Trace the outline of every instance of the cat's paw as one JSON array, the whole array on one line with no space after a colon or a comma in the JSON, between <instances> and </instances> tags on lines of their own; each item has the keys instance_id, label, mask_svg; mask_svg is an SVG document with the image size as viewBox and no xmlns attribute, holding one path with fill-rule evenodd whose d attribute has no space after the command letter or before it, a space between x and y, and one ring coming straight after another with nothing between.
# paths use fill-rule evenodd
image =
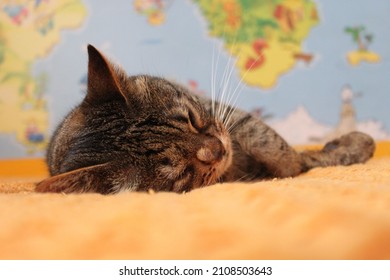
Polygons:
<instances>
[{"instance_id":1,"label":"cat's paw","mask_svg":"<svg viewBox=\"0 0 390 280\"><path fill-rule=\"evenodd\" d=\"M375 149L375 143L372 137L364 133L358 132L351 132L336 139L327 143L322 150L324 152L333 154L337 158L338 164L347 165L357 163L361 163L365 162L373 156Z\"/></svg>"}]
</instances>

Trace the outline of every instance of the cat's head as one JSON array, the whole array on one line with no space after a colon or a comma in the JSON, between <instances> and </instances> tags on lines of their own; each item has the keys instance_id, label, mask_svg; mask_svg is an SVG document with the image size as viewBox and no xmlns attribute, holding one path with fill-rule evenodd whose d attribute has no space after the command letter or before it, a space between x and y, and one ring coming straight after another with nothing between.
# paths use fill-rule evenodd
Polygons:
<instances>
[{"instance_id":1,"label":"cat's head","mask_svg":"<svg viewBox=\"0 0 390 280\"><path fill-rule=\"evenodd\" d=\"M189 92L187 88L162 78L143 75L128 77L124 71L104 57L101 53L92 46L88 46L89 61L88 68L88 88L86 96L79 107L74 110L63 123L53 140L51 155L49 159L52 174L58 174L109 162L118 162L121 169L133 169L127 173L132 175L136 171L140 190L151 188L158 190L181 192L215 183L231 164L232 158L231 140L226 129L220 120L216 119L198 98ZM116 186L116 190L134 187L121 180L121 186ZM55 162L61 160L61 165Z\"/></svg>"}]
</instances>

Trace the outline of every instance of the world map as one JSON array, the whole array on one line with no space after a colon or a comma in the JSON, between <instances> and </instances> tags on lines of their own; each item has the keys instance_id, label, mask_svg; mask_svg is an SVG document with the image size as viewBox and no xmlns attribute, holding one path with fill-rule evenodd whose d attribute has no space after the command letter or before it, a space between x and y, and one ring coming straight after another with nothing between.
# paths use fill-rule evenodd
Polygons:
<instances>
[{"instance_id":1,"label":"world map","mask_svg":"<svg viewBox=\"0 0 390 280\"><path fill-rule=\"evenodd\" d=\"M329 79L337 82L338 89L329 94L338 96L342 88L352 81L352 88L360 79L352 75L367 77L371 74L364 70L365 65L379 65L383 68L383 53L376 51L379 41L383 47L384 38L358 13L350 18L344 18L335 30L326 29L327 34L337 34L338 38L347 47L343 49L341 45L333 49L334 41L321 50L306 43L312 39L315 44L317 34L323 34L323 18L337 11L337 6L313 0L271 0L263 1L241 0L121 0L112 5L104 1L76 0L5 0L0 3L0 143L16 142L18 147L2 146L0 155L43 155L54 127L63 116L57 108L66 112L65 103L73 104L84 95L87 78L85 70L85 47L93 34L103 44L96 46L105 52L121 44L126 54L121 60L129 56L139 58L144 51L147 58L137 63L131 62L131 67L142 65L146 61L152 65L157 61L162 73L185 84L195 92L203 95L209 92L207 85L210 75L205 74L204 67L197 64L206 51L226 55L232 61L239 80L247 87L245 106L260 116L264 116L263 108L254 96L252 92L269 94L267 116L289 113L288 117L275 125L290 130L286 122L296 123L296 119L310 119L308 108L316 101L311 101L304 107L297 102L299 94L281 102L277 94L279 89L286 88L296 93L304 92L305 100L310 100L312 94L319 94L321 88L315 88L332 69L305 72L307 85L303 88L300 82L286 83L286 78L305 69L316 69L312 66L320 61L332 63L340 58L344 59L343 73L348 73L343 81L338 81L339 75L329 75ZM81 60L71 57L71 52L64 47L69 42L78 45L84 60L76 65L74 73L63 71L57 62L53 62L53 54L62 54L61 63L68 65ZM184 58L194 56L191 66L190 77L180 77L184 70L173 69L175 62L182 60L179 55ZM379 122L370 122L366 127L370 126L384 138L388 135ZM203 45L217 39L222 49L215 49L215 41L206 49ZM381 114L377 119L383 120L384 110L367 111L370 114ZM79 82L61 83L59 78L69 77ZM183 36L192 41L175 48ZM295 104L295 108L285 109L286 101ZM42 60L46 63L43 72L37 66ZM201 30L203 38L196 37L197 30ZM111 16L106 20L100 19L105 13ZM315 73L313 83L309 82L311 73ZM382 100L384 95L382 90L377 100ZM77 39L71 40L78 31L80 35ZM191 26L181 23L187 20L191 22ZM329 124L322 131L331 131ZM268 108L276 108L270 115ZM332 58L326 52L332 49ZM337 107L332 114L337 116ZM50 101L56 100L54 107Z\"/></svg>"}]
</instances>

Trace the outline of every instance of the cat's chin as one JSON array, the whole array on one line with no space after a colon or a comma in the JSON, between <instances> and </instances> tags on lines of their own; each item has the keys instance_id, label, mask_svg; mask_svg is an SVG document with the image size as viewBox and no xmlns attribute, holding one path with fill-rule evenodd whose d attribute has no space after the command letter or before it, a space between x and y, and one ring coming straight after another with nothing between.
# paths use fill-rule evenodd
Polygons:
<instances>
[{"instance_id":1,"label":"cat's chin","mask_svg":"<svg viewBox=\"0 0 390 280\"><path fill-rule=\"evenodd\" d=\"M216 163L209 167L207 171L200 172L202 173L202 179L201 183L197 186L195 186L191 189L194 189L209 186L221 182L221 179L224 174L232 164L232 151L229 146L229 149L225 156L222 159L222 160Z\"/></svg>"}]
</instances>

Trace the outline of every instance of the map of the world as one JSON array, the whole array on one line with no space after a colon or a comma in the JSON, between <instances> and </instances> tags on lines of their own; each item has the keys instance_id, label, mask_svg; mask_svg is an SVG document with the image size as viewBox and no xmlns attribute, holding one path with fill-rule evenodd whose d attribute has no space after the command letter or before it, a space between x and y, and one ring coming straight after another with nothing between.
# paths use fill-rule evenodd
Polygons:
<instances>
[{"instance_id":1,"label":"map of the world","mask_svg":"<svg viewBox=\"0 0 390 280\"><path fill-rule=\"evenodd\" d=\"M369 1L271 0L132 0L109 1L97 0L2 0L0 4L0 158L14 158L30 156L43 156L50 137L58 123L85 95L87 76L87 60L86 45L92 44L125 69L131 75L143 73L165 77L185 85L197 94L206 95L223 91L232 94L226 100L265 120L292 144L320 143L351 130L360 130L370 134L379 141L390 141L390 84L388 78L390 70L390 20L388 15L390 2L386 0Z\"/></svg>"}]
</instances>

